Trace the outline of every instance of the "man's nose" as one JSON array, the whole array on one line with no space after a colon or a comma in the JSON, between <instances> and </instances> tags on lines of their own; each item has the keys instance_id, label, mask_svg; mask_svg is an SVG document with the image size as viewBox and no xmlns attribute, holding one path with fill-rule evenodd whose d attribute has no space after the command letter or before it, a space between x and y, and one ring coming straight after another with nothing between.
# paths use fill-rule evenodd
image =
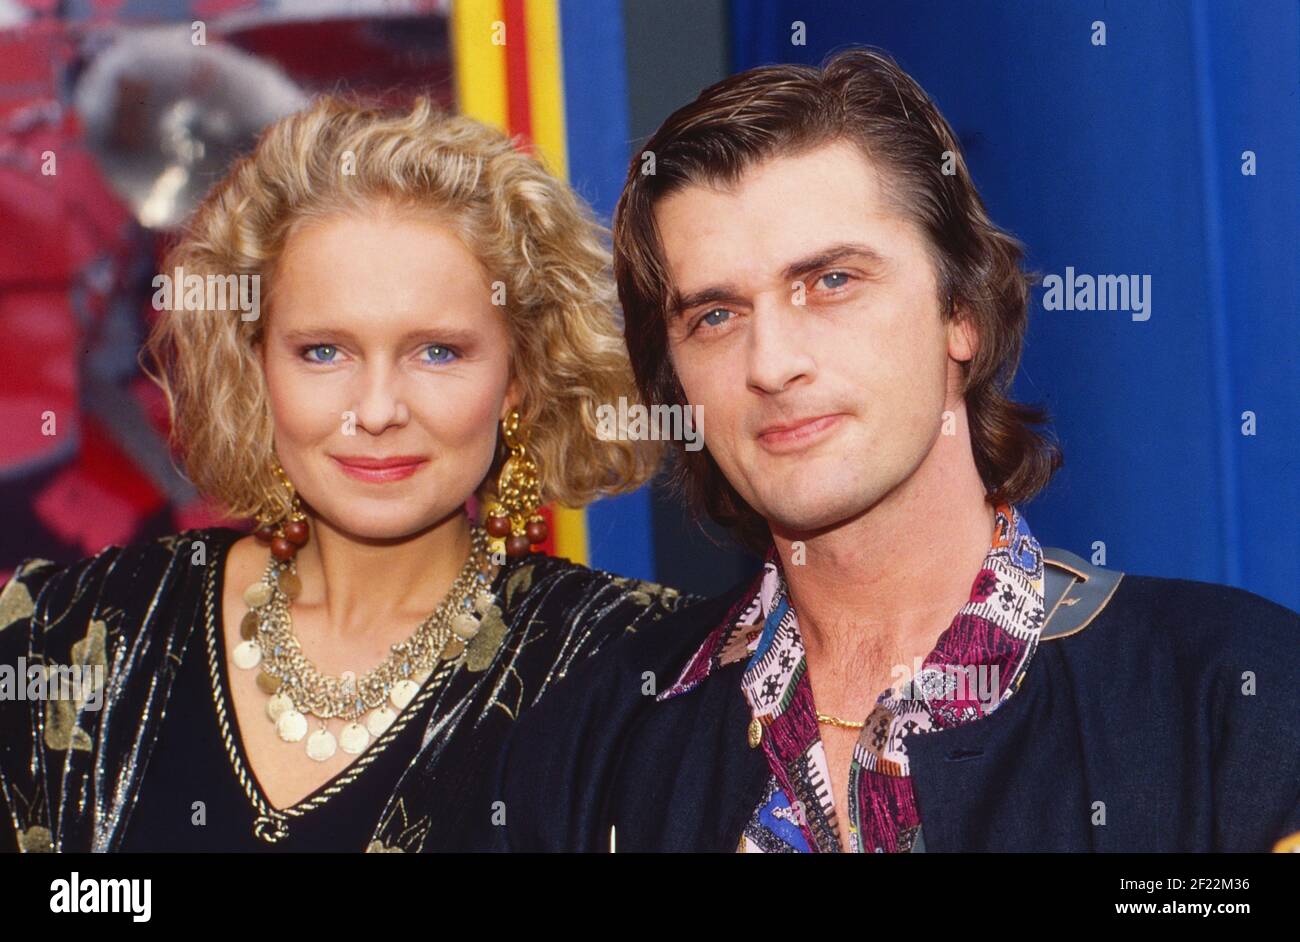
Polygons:
<instances>
[{"instance_id":1,"label":"man's nose","mask_svg":"<svg viewBox=\"0 0 1300 942\"><path fill-rule=\"evenodd\" d=\"M765 296L757 301L751 315L747 355L748 383L751 388L766 393L779 393L795 382L812 378L814 371L814 362L808 351L807 312L803 306L795 303L796 295L792 292L781 297Z\"/></svg>"}]
</instances>

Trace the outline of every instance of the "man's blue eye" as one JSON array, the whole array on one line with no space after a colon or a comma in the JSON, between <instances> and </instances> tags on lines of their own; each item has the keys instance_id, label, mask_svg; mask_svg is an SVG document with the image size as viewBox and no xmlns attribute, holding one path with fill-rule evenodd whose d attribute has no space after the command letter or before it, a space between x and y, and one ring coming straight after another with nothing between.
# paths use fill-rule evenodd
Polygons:
<instances>
[{"instance_id":1,"label":"man's blue eye","mask_svg":"<svg viewBox=\"0 0 1300 942\"><path fill-rule=\"evenodd\" d=\"M717 326L724 321L716 319L716 315L725 315L729 317L731 312L725 309L713 309L705 314L700 318L700 323L710 326Z\"/></svg>"},{"instance_id":2,"label":"man's blue eye","mask_svg":"<svg viewBox=\"0 0 1300 942\"><path fill-rule=\"evenodd\" d=\"M317 346L308 347L304 352L307 359L312 362L323 363L328 363L332 362L337 353L337 348L332 345L315 345ZM315 355L319 352L319 356Z\"/></svg>"},{"instance_id":3,"label":"man's blue eye","mask_svg":"<svg viewBox=\"0 0 1300 942\"><path fill-rule=\"evenodd\" d=\"M428 362L442 364L450 362L456 358L456 354L451 348L436 344L427 346L426 351Z\"/></svg>"},{"instance_id":4,"label":"man's blue eye","mask_svg":"<svg viewBox=\"0 0 1300 942\"><path fill-rule=\"evenodd\" d=\"M849 277L847 273L843 272L832 272L824 275L819 279L825 287L833 290L844 285ZM829 284L827 279L844 279L835 284Z\"/></svg>"}]
</instances>

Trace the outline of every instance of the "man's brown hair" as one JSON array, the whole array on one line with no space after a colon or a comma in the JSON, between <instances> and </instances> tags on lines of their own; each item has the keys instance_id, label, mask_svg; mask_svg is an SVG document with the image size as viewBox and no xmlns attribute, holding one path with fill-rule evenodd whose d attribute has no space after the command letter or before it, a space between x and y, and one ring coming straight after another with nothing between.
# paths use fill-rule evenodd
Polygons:
<instances>
[{"instance_id":1,"label":"man's brown hair","mask_svg":"<svg viewBox=\"0 0 1300 942\"><path fill-rule=\"evenodd\" d=\"M730 186L754 165L775 156L791 156L840 141L854 143L879 171L888 200L924 230L937 276L942 317L949 321L959 309L968 310L979 335L978 353L962 365L974 458L991 502L1025 502L1040 492L1063 461L1054 439L1031 427L1049 421L1044 409L1011 401L1008 392L1020 360L1028 317L1029 290L1035 277L1022 271L1023 245L992 222L974 185L952 129L920 86L885 53L861 46L837 53L820 68L798 65L765 66L732 76L705 89L696 100L671 114L632 161L614 219L614 270L624 317L624 333L638 385L647 403L685 404L685 396L668 356L666 318L676 308L678 293L669 276L653 212L659 200L690 185ZM736 493L706 448L691 452L676 441L670 481L686 497L696 515L703 511L754 548L768 541L767 522Z\"/></svg>"}]
</instances>

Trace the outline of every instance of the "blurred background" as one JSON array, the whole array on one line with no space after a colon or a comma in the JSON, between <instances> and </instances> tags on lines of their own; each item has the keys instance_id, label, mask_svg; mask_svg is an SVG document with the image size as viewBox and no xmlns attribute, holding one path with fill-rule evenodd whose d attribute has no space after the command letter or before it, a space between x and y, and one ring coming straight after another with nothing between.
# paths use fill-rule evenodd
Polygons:
<instances>
[{"instance_id":1,"label":"blurred background","mask_svg":"<svg viewBox=\"0 0 1300 942\"><path fill-rule=\"evenodd\" d=\"M177 474L167 450L164 403L135 361L150 315L150 283L169 232L264 125L322 90L349 89L396 101L430 91L451 107L505 129L575 187L608 221L630 156L669 112L727 74L769 62L811 63L852 42L882 46L929 91L956 130L993 219L1027 243L1032 270L1151 276L1150 319L1135 322L1126 311L1044 311L1038 289L1016 395L1049 408L1067 464L1026 515L1040 541L1129 572L1231 583L1300 610L1300 5L1293 0L1133 0L1119 5L1088 0L430 0L207 0L0 0L0 534L0 580L28 555L68 561L116 544L224 520ZM592 565L709 594L730 586L757 565L715 530L691 520L673 497L653 487L579 511L554 510L550 550ZM492 44L494 23L505 23L509 42Z\"/></svg>"}]
</instances>

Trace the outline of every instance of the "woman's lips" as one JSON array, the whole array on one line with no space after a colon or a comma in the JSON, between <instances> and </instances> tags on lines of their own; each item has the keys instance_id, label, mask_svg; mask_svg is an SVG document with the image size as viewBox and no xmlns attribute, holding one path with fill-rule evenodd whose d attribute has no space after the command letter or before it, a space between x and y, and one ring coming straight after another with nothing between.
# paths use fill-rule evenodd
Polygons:
<instances>
[{"instance_id":1,"label":"woman's lips","mask_svg":"<svg viewBox=\"0 0 1300 942\"><path fill-rule=\"evenodd\" d=\"M812 444L838 426L843 414L831 414L803 420L783 427L769 429L759 434L758 439L761 445L768 451L778 453L786 453L802 449Z\"/></svg>"},{"instance_id":2,"label":"woman's lips","mask_svg":"<svg viewBox=\"0 0 1300 942\"><path fill-rule=\"evenodd\" d=\"M427 463L427 459L407 457L384 459L344 458L332 456L342 471L354 479L371 483L380 483L401 480L414 474Z\"/></svg>"}]
</instances>

